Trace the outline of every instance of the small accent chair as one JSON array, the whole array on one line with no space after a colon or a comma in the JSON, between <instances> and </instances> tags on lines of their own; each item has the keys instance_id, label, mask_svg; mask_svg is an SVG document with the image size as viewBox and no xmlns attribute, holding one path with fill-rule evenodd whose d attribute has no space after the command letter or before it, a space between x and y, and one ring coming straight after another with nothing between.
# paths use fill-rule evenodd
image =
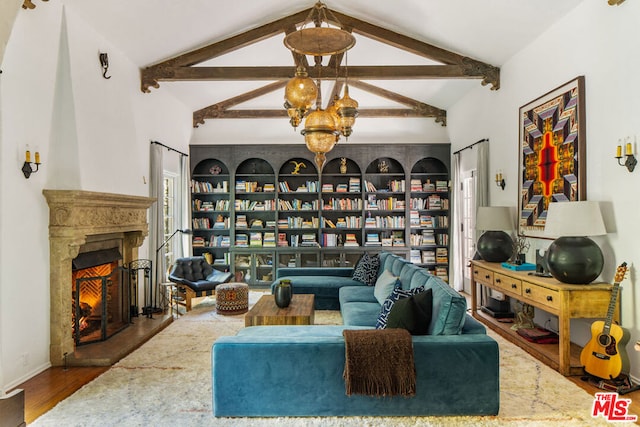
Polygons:
<instances>
[{"instance_id":1,"label":"small accent chair","mask_svg":"<svg viewBox=\"0 0 640 427\"><path fill-rule=\"evenodd\" d=\"M180 297L184 298L186 311L191 311L191 299L194 298L212 295L215 293L215 287L220 284L228 282L232 278L232 273L228 272L222 272L213 268L213 266L207 262L205 258L201 256L196 256L177 259L169 276L169 280L177 285L178 293Z\"/></svg>"}]
</instances>

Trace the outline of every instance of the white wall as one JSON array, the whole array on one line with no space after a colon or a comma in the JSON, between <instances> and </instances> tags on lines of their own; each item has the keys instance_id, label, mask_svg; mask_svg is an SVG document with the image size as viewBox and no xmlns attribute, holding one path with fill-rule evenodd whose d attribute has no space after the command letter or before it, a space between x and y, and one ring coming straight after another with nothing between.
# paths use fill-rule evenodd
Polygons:
<instances>
[{"instance_id":1,"label":"white wall","mask_svg":"<svg viewBox=\"0 0 640 427\"><path fill-rule=\"evenodd\" d=\"M640 54L640 33L636 30L640 17L640 3L628 1L617 7L612 7L602 0L585 0L582 4L501 67L501 90L492 92L477 88L448 111L452 152L485 136L490 139L490 177L501 168L507 184L504 191L490 184L490 204L517 206L518 186L518 111L520 107L579 75L585 75L587 170L587 199L600 201L609 235L596 239L605 254L605 267L600 279L611 282L617 265L625 261L631 266L629 278L623 282L621 296L622 326L631 333L631 342L626 348L630 358L630 372L634 378L640 379L640 353L633 350L633 343L640 338L640 318L638 311L640 292L635 289L640 263L640 223L636 220L640 202L637 189L640 184L640 170L631 173L619 166L614 158L617 141L626 136L637 137L636 150L640 149ZM589 321L572 321L572 338L580 345L589 339ZM545 249L551 241L538 239L533 241L531 253L536 248Z\"/></svg>"},{"instance_id":2,"label":"white wall","mask_svg":"<svg viewBox=\"0 0 640 427\"><path fill-rule=\"evenodd\" d=\"M148 196L149 143L156 140L186 153L191 135L191 111L164 91L144 94L140 91L139 69L119 51L80 19L57 2L51 2L28 11L19 10L4 56L0 78L0 212L0 371L0 391L14 386L49 366L49 275L48 208L41 191L46 188L85 190ZM27 143L33 151L40 150L42 161L41 170L26 180L20 171ZM103 79L98 58L98 51L108 52L110 61L109 80ZM147 250L144 245L139 256L145 257ZM168 162L167 167L174 168L177 162Z\"/></svg>"}]
</instances>

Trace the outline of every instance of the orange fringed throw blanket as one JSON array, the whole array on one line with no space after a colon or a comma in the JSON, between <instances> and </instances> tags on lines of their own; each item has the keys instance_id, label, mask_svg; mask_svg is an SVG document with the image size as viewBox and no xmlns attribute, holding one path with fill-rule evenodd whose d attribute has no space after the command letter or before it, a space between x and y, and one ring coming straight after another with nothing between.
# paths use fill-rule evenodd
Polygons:
<instances>
[{"instance_id":1,"label":"orange fringed throw blanket","mask_svg":"<svg viewBox=\"0 0 640 427\"><path fill-rule=\"evenodd\" d=\"M346 395L361 394L378 397L399 395L407 397L415 395L416 385L416 377L413 353L412 340L410 333L404 329L381 329L379 330L344 330L343 335L345 339L345 367L343 375L345 381Z\"/></svg>"}]
</instances>

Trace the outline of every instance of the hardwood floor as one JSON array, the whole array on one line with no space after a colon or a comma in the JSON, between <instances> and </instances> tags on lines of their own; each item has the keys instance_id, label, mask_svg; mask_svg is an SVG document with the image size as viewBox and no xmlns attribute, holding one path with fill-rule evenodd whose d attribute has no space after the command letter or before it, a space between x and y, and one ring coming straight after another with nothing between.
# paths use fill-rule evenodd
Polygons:
<instances>
[{"instance_id":1,"label":"hardwood floor","mask_svg":"<svg viewBox=\"0 0 640 427\"><path fill-rule=\"evenodd\" d=\"M70 367L66 370L61 367L53 367L30 379L16 388L25 390L25 421L29 424L52 408L59 402L68 397L84 385L109 369L109 367L102 366L98 367Z\"/></svg>"}]
</instances>

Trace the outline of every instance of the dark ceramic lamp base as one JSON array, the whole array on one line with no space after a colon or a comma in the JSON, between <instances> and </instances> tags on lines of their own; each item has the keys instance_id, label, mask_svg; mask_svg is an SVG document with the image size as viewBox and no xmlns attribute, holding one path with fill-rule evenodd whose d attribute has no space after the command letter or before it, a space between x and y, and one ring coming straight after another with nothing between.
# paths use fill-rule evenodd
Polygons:
<instances>
[{"instance_id":1,"label":"dark ceramic lamp base","mask_svg":"<svg viewBox=\"0 0 640 427\"><path fill-rule=\"evenodd\" d=\"M590 283L598 277L603 269L604 261L603 254L599 247L594 241L587 237L561 237L552 242L547 250L545 256L549 271L554 278L564 283L573 284L586 284Z\"/></svg>"},{"instance_id":2,"label":"dark ceramic lamp base","mask_svg":"<svg viewBox=\"0 0 640 427\"><path fill-rule=\"evenodd\" d=\"M506 261L511 257L513 249L513 242L510 236L505 231L487 231L478 239L477 246L477 251L483 260L490 262L502 262Z\"/></svg>"}]
</instances>

